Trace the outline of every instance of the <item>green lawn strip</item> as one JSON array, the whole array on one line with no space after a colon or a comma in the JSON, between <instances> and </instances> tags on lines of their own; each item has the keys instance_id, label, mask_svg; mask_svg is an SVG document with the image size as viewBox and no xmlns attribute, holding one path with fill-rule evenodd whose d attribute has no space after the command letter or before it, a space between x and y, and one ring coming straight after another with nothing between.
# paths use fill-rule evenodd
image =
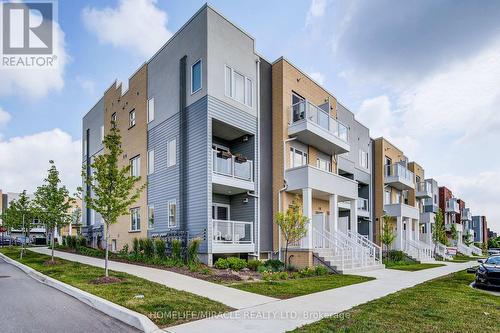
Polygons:
<instances>
[{"instance_id":1,"label":"green lawn strip","mask_svg":"<svg viewBox=\"0 0 500 333\"><path fill-rule=\"evenodd\" d=\"M385 264L386 268L391 269L406 271L416 271L433 268L444 266L445 266L445 264L435 263L405 263L407 262L402 263L386 262Z\"/></svg>"},{"instance_id":2,"label":"green lawn strip","mask_svg":"<svg viewBox=\"0 0 500 333\"><path fill-rule=\"evenodd\" d=\"M480 256L476 256L472 257L463 255L455 255L452 260L445 260L448 262L460 263L472 261L476 261L480 259L485 259L485 258Z\"/></svg>"},{"instance_id":3,"label":"green lawn strip","mask_svg":"<svg viewBox=\"0 0 500 333\"><path fill-rule=\"evenodd\" d=\"M462 271L447 276L423 283L416 286L355 307L337 316L324 319L315 323L294 330L295 333L334 332L406 332L410 333L419 332L500 332L500 298L469 287L475 276Z\"/></svg>"},{"instance_id":4,"label":"green lawn strip","mask_svg":"<svg viewBox=\"0 0 500 333\"><path fill-rule=\"evenodd\" d=\"M104 269L57 258L60 265L46 266L42 264L51 258L48 256L30 251L26 252L22 260L19 259L19 249L13 248L1 248L0 252L48 276L105 299L147 316L157 325L161 327L170 326L197 319L189 316L198 313L223 313L233 309L210 299L175 289L121 272L110 271L110 276L119 278L123 281L118 283L94 285L88 282L104 275ZM144 298L135 298L136 295L144 295Z\"/></svg>"},{"instance_id":5,"label":"green lawn strip","mask_svg":"<svg viewBox=\"0 0 500 333\"><path fill-rule=\"evenodd\" d=\"M291 298L318 292L373 280L375 278L352 275L337 275L329 274L329 275L310 277L305 278L273 281L246 282L227 285L229 286L238 289L262 295L283 299Z\"/></svg>"}]
</instances>

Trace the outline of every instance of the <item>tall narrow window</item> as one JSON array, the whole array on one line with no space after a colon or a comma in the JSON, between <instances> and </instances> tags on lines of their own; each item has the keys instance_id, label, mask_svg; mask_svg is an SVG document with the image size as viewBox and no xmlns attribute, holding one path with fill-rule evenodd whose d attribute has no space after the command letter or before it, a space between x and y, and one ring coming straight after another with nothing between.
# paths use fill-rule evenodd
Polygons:
<instances>
[{"instance_id":1,"label":"tall narrow window","mask_svg":"<svg viewBox=\"0 0 500 333\"><path fill-rule=\"evenodd\" d=\"M153 205L149 205L148 208L148 227L149 229L153 229L154 227L154 207Z\"/></svg>"},{"instance_id":2,"label":"tall narrow window","mask_svg":"<svg viewBox=\"0 0 500 333\"><path fill-rule=\"evenodd\" d=\"M154 172L154 154L154 150L150 150L149 152L148 150L148 174L153 174Z\"/></svg>"},{"instance_id":3,"label":"tall narrow window","mask_svg":"<svg viewBox=\"0 0 500 333\"><path fill-rule=\"evenodd\" d=\"M231 97L232 97L232 70L230 67L226 66L225 69L225 92L226 96Z\"/></svg>"},{"instance_id":4,"label":"tall narrow window","mask_svg":"<svg viewBox=\"0 0 500 333\"><path fill-rule=\"evenodd\" d=\"M111 122L113 127L116 127L117 117L117 116L116 112L112 114L111 117Z\"/></svg>"},{"instance_id":5,"label":"tall narrow window","mask_svg":"<svg viewBox=\"0 0 500 333\"><path fill-rule=\"evenodd\" d=\"M104 140L104 126L101 126L100 131L101 138L101 142L105 141Z\"/></svg>"},{"instance_id":6,"label":"tall narrow window","mask_svg":"<svg viewBox=\"0 0 500 333\"><path fill-rule=\"evenodd\" d=\"M139 177L140 175L140 156L136 156L130 160L131 168L131 175L135 177Z\"/></svg>"},{"instance_id":7,"label":"tall narrow window","mask_svg":"<svg viewBox=\"0 0 500 333\"><path fill-rule=\"evenodd\" d=\"M131 224L131 231L139 231L140 229L140 209L138 208L132 208L131 210L130 208Z\"/></svg>"},{"instance_id":8,"label":"tall narrow window","mask_svg":"<svg viewBox=\"0 0 500 333\"><path fill-rule=\"evenodd\" d=\"M390 190L385 190L384 195L384 204L391 204L391 194Z\"/></svg>"},{"instance_id":9,"label":"tall narrow window","mask_svg":"<svg viewBox=\"0 0 500 333\"><path fill-rule=\"evenodd\" d=\"M176 201L174 200L172 200L168 202L168 226L171 227L175 227L177 226L176 213Z\"/></svg>"},{"instance_id":10,"label":"tall narrow window","mask_svg":"<svg viewBox=\"0 0 500 333\"><path fill-rule=\"evenodd\" d=\"M132 110L129 114L129 127L131 127L135 126L136 122L136 117L135 110Z\"/></svg>"},{"instance_id":11,"label":"tall narrow window","mask_svg":"<svg viewBox=\"0 0 500 333\"><path fill-rule=\"evenodd\" d=\"M359 163L361 167L368 169L368 153L363 150L360 149L359 152Z\"/></svg>"},{"instance_id":12,"label":"tall narrow window","mask_svg":"<svg viewBox=\"0 0 500 333\"><path fill-rule=\"evenodd\" d=\"M234 96L233 96L238 102L243 103L245 102L245 80L244 76L236 72L234 72Z\"/></svg>"},{"instance_id":13,"label":"tall narrow window","mask_svg":"<svg viewBox=\"0 0 500 333\"><path fill-rule=\"evenodd\" d=\"M155 100L156 99L152 98L148 100L148 123L154 120L155 114Z\"/></svg>"},{"instance_id":14,"label":"tall narrow window","mask_svg":"<svg viewBox=\"0 0 500 333\"><path fill-rule=\"evenodd\" d=\"M167 153L167 168L176 164L176 139L174 138L168 142Z\"/></svg>"},{"instance_id":15,"label":"tall narrow window","mask_svg":"<svg viewBox=\"0 0 500 333\"><path fill-rule=\"evenodd\" d=\"M238 72L231 67L225 66L225 95L234 99L239 102L248 106L249 107L253 107L253 84L252 79Z\"/></svg>"},{"instance_id":16,"label":"tall narrow window","mask_svg":"<svg viewBox=\"0 0 500 333\"><path fill-rule=\"evenodd\" d=\"M202 89L202 64L201 59L192 65L191 76L191 93L193 94Z\"/></svg>"}]
</instances>

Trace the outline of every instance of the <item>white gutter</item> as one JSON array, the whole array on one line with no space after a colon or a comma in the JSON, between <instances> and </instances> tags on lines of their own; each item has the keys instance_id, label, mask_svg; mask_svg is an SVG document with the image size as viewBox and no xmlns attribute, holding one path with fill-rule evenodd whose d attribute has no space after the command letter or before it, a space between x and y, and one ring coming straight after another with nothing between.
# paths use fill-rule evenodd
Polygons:
<instances>
[{"instance_id":1,"label":"white gutter","mask_svg":"<svg viewBox=\"0 0 500 333\"><path fill-rule=\"evenodd\" d=\"M258 180L256 185L257 191L257 195L255 196L257 199L257 229L256 233L257 245L257 251L256 255L258 260L260 257L260 250L261 246L260 241L260 197L259 199L260 191L260 180L261 182L260 175L261 166L260 151L260 58L257 58L256 63L256 68L257 74L256 81L257 99L256 103L257 109L257 157L258 164L257 173L257 178Z\"/></svg>"}]
</instances>

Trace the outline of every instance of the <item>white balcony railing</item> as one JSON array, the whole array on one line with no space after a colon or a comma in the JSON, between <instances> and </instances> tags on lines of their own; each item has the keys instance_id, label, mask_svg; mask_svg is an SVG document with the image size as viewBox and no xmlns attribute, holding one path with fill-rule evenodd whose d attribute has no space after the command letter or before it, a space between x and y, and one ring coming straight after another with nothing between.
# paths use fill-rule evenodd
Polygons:
<instances>
[{"instance_id":1,"label":"white balcony railing","mask_svg":"<svg viewBox=\"0 0 500 333\"><path fill-rule=\"evenodd\" d=\"M235 155L228 156L224 156L222 152L213 149L213 172L227 176L249 181L253 181L253 161L249 160L239 160Z\"/></svg>"},{"instance_id":2,"label":"white balcony railing","mask_svg":"<svg viewBox=\"0 0 500 333\"><path fill-rule=\"evenodd\" d=\"M318 125L331 133L336 137L347 143L348 141L348 127L335 119L326 111L318 107L306 100L304 100L291 106L290 124L304 120L312 122Z\"/></svg>"},{"instance_id":3,"label":"white balcony railing","mask_svg":"<svg viewBox=\"0 0 500 333\"><path fill-rule=\"evenodd\" d=\"M446 201L446 212L454 212L458 213L459 211L459 205L456 198L451 198Z\"/></svg>"},{"instance_id":4,"label":"white balcony railing","mask_svg":"<svg viewBox=\"0 0 500 333\"><path fill-rule=\"evenodd\" d=\"M398 163L394 163L396 164L386 165L385 168L385 173L386 177L399 177L404 179L409 182L413 182L414 174L403 165Z\"/></svg>"},{"instance_id":5,"label":"white balcony railing","mask_svg":"<svg viewBox=\"0 0 500 333\"><path fill-rule=\"evenodd\" d=\"M369 212L369 204L367 199L363 198L358 198L357 202L357 206L358 210L365 211Z\"/></svg>"},{"instance_id":6,"label":"white balcony railing","mask_svg":"<svg viewBox=\"0 0 500 333\"><path fill-rule=\"evenodd\" d=\"M213 239L214 243L225 244L253 244L253 223L251 222L236 221L224 220L213 220Z\"/></svg>"}]
</instances>

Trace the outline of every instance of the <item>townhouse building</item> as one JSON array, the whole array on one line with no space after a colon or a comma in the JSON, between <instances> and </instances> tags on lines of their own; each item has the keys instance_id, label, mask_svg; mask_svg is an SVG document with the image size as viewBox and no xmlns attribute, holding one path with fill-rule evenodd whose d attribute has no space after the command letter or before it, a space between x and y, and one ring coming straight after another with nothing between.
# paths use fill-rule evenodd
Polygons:
<instances>
[{"instance_id":1,"label":"townhouse building","mask_svg":"<svg viewBox=\"0 0 500 333\"><path fill-rule=\"evenodd\" d=\"M483 244L488 242L488 236L487 229L488 229L486 216L485 216L476 215L472 216L472 226L474 234L474 242L482 245Z\"/></svg>"},{"instance_id":2,"label":"townhouse building","mask_svg":"<svg viewBox=\"0 0 500 333\"><path fill-rule=\"evenodd\" d=\"M439 187L440 207L443 213L444 217L445 227L449 235L450 242L455 243L453 244L461 243L463 231L463 227L460 220L460 212L459 199L455 197L450 189L444 186ZM457 239L453 240L450 232L452 229L452 225L454 226L457 232Z\"/></svg>"},{"instance_id":3,"label":"townhouse building","mask_svg":"<svg viewBox=\"0 0 500 333\"><path fill-rule=\"evenodd\" d=\"M432 232L434 225L435 221L435 217L439 210L439 187L437 181L431 178L425 180L425 185L419 185L421 186L425 186L425 191L431 196L425 196L423 200L423 211L420 215L420 223L424 225L423 227L423 231L421 234L421 240L425 242L430 245L434 244L433 243L432 236ZM420 191L424 190L423 188L420 188Z\"/></svg>"}]
</instances>

